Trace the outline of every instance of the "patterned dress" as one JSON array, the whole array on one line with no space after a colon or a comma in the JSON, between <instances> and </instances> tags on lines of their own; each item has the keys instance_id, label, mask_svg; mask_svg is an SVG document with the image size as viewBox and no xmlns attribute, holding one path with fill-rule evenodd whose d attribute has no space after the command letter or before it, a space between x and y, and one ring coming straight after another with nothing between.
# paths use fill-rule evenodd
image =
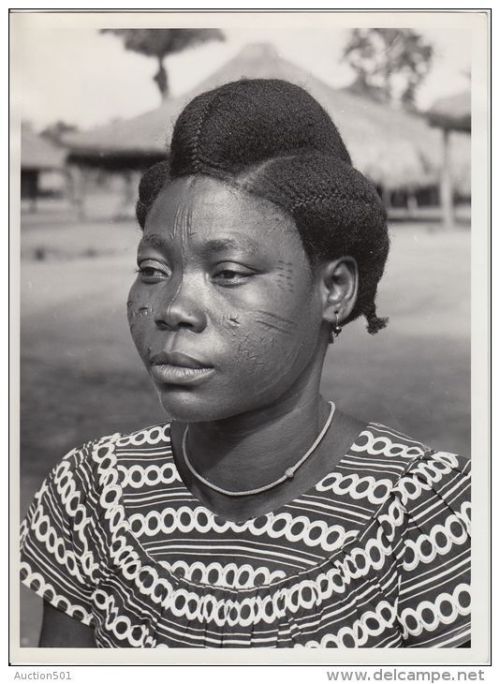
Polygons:
<instances>
[{"instance_id":1,"label":"patterned dress","mask_svg":"<svg viewBox=\"0 0 500 684\"><path fill-rule=\"evenodd\" d=\"M113 434L69 452L45 480L22 523L21 573L24 584L66 614L94 628L97 647L454 647L468 641L471 604L469 585L470 545L469 461L447 452L436 452L385 426L369 423L333 471L305 493L271 513L241 522L227 522L200 503L182 482L173 459L169 425L152 426L129 435Z\"/></svg>"}]
</instances>

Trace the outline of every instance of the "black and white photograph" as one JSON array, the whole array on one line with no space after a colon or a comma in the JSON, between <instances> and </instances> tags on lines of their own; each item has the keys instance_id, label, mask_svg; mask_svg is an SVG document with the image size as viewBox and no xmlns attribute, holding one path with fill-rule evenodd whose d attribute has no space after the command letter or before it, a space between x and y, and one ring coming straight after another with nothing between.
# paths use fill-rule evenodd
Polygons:
<instances>
[{"instance_id":1,"label":"black and white photograph","mask_svg":"<svg viewBox=\"0 0 500 684\"><path fill-rule=\"evenodd\" d=\"M19 662L85 662L97 662L102 649L120 649L116 663L131 663L139 651L157 664L211 656L293 663L353 659L362 649L364 661L465 663L488 657L487 534L475 543L472 531L488 521L488 147L488 12L313 13L49 12L10 11L11 136L11 248L17 250L19 307L18 404L10 450L18 506L13 519L17 564L14 641ZM471 467L476 507L471 526Z\"/></svg>"}]
</instances>

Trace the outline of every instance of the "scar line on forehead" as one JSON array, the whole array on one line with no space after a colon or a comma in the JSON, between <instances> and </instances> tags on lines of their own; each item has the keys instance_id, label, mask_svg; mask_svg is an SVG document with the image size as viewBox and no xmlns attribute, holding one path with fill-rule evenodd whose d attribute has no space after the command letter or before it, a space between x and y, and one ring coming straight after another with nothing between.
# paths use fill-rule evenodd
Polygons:
<instances>
[{"instance_id":1,"label":"scar line on forehead","mask_svg":"<svg viewBox=\"0 0 500 684\"><path fill-rule=\"evenodd\" d=\"M177 207L174 219L174 236L178 233L182 234L182 229L185 225L187 230L187 235L190 236L192 227L192 204L182 204Z\"/></svg>"}]
</instances>

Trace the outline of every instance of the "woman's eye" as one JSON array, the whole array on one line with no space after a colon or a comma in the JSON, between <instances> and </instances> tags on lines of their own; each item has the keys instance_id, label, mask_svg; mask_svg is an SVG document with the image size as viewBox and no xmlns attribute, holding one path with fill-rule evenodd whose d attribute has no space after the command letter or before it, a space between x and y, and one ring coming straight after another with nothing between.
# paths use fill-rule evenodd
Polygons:
<instances>
[{"instance_id":1,"label":"woman's eye","mask_svg":"<svg viewBox=\"0 0 500 684\"><path fill-rule=\"evenodd\" d=\"M239 273L235 271L229 270L224 270L219 273L218 276L219 277L226 280L230 280L235 278L238 277Z\"/></svg>"},{"instance_id":2,"label":"woman's eye","mask_svg":"<svg viewBox=\"0 0 500 684\"><path fill-rule=\"evenodd\" d=\"M137 270L140 278L145 282L157 282L164 279L168 277L168 272L164 269L154 265L148 264L140 264Z\"/></svg>"},{"instance_id":3,"label":"woman's eye","mask_svg":"<svg viewBox=\"0 0 500 684\"><path fill-rule=\"evenodd\" d=\"M237 270L232 268L225 268L219 270L214 274L213 279L220 284L227 285L231 285L240 284L246 281L253 273L249 271L241 269Z\"/></svg>"}]
</instances>

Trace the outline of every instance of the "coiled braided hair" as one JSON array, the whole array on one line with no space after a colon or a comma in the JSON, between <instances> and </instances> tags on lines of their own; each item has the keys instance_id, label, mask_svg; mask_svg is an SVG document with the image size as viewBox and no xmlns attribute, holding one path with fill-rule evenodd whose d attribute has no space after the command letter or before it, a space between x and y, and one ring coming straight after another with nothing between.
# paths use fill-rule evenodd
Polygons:
<instances>
[{"instance_id":1,"label":"coiled braided hair","mask_svg":"<svg viewBox=\"0 0 500 684\"><path fill-rule=\"evenodd\" d=\"M387 320L377 316L375 302L377 287L384 270L389 246L385 209L373 185L352 166L349 154L336 127L324 109L303 89L286 81L274 79L249 79L229 83L194 98L181 113L174 127L169 160L155 165L146 171L140 182L136 212L139 223L143 229L147 215L161 189L172 179L190 175L202 174L230 183L247 192L271 201L293 217L307 255L312 266L324 260L350 256L358 263L359 281L357 301L346 322L365 315L371 335L386 326Z\"/></svg>"}]
</instances>

